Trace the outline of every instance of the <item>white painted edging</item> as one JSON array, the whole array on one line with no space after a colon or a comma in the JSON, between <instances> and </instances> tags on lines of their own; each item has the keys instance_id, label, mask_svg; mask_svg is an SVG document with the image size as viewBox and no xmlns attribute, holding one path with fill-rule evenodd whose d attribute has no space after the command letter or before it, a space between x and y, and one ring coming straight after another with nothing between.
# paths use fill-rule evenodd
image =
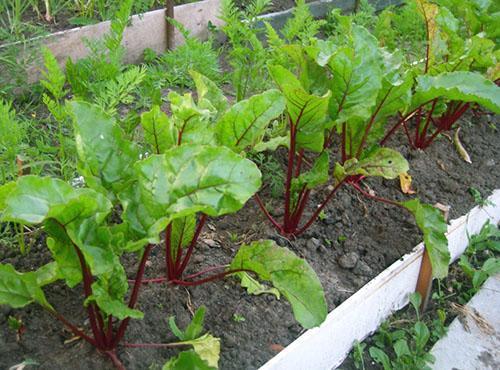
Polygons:
<instances>
[{"instance_id":1,"label":"white painted edging","mask_svg":"<svg viewBox=\"0 0 500 370\"><path fill-rule=\"evenodd\" d=\"M393 312L405 306L409 301L409 295L415 291L424 249L422 242L411 252L385 270L330 313L324 323L319 327L307 331L268 362L262 366L259 370L332 370L341 364L351 349L355 340L361 341L374 332L383 321ZM476 206L468 214L450 222L448 228L447 235L452 261L456 260L464 251L468 244L467 235L477 234L488 219L495 223L500 221L500 190L496 190L489 199L493 205L481 208Z\"/></svg>"}]
</instances>

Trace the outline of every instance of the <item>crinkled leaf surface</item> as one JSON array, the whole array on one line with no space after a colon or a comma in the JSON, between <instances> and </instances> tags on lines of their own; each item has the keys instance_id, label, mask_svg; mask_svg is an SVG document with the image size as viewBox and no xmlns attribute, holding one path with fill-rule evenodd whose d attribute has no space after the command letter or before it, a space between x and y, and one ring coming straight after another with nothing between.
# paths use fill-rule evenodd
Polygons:
<instances>
[{"instance_id":1,"label":"crinkled leaf surface","mask_svg":"<svg viewBox=\"0 0 500 370\"><path fill-rule=\"evenodd\" d=\"M248 294L256 295L265 294L271 294L275 295L277 299L280 299L280 291L275 288L270 288L262 284L245 272L241 272L237 274L241 277L241 286L247 289Z\"/></svg>"},{"instance_id":2,"label":"crinkled leaf surface","mask_svg":"<svg viewBox=\"0 0 500 370\"><path fill-rule=\"evenodd\" d=\"M172 92L168 95L171 105L172 114L171 118L177 131L177 144L214 144L214 137L213 126L210 120L211 114L208 109L204 109L196 105L191 94L187 93L182 96L175 92Z\"/></svg>"},{"instance_id":3,"label":"crinkled leaf surface","mask_svg":"<svg viewBox=\"0 0 500 370\"><path fill-rule=\"evenodd\" d=\"M337 163L335 168L334 175L338 182L342 181L345 177L354 175L375 176L391 179L397 178L400 174L408 171L409 167L408 163L404 157L397 151L387 148L379 148L372 152L366 157L359 161L355 158L346 161L343 166Z\"/></svg>"},{"instance_id":4,"label":"crinkled leaf surface","mask_svg":"<svg viewBox=\"0 0 500 370\"><path fill-rule=\"evenodd\" d=\"M38 283L36 273L32 272L24 273L17 272L11 264L0 264L0 304L5 304L15 308L20 308L34 302L39 304L48 309L52 310L51 306L46 299L40 284Z\"/></svg>"},{"instance_id":5,"label":"crinkled leaf surface","mask_svg":"<svg viewBox=\"0 0 500 370\"><path fill-rule=\"evenodd\" d=\"M285 97L287 112L291 122L296 128L296 136L297 150L306 149L319 152L323 149L324 135L324 131L328 122L327 117L328 106L331 93L329 92L323 96L312 95L305 91L300 82L291 72L281 66L270 66L269 69L271 75Z\"/></svg>"},{"instance_id":6,"label":"crinkled leaf surface","mask_svg":"<svg viewBox=\"0 0 500 370\"><path fill-rule=\"evenodd\" d=\"M285 105L285 101L281 93L277 90L270 90L261 94L255 95L248 99L239 102L232 106L221 118L217 123L215 127L218 143L231 148L236 151L241 151L247 148L251 148L261 140L269 123L283 112Z\"/></svg>"},{"instance_id":7,"label":"crinkled leaf surface","mask_svg":"<svg viewBox=\"0 0 500 370\"><path fill-rule=\"evenodd\" d=\"M326 317L327 307L322 286L314 271L306 261L298 257L288 249L280 247L270 240L251 243L241 247L230 265L230 269L248 269L254 271L260 279L271 282L287 299L290 303L295 317L304 328L311 328L320 325Z\"/></svg>"},{"instance_id":8,"label":"crinkled leaf surface","mask_svg":"<svg viewBox=\"0 0 500 370\"><path fill-rule=\"evenodd\" d=\"M443 98L454 101L471 102L477 103L481 105L495 113L500 113L500 88L496 84L477 73L460 71L444 73L436 76L427 76L425 75L417 77L418 85L412 102L412 106L416 107L435 98Z\"/></svg>"},{"instance_id":9,"label":"crinkled leaf surface","mask_svg":"<svg viewBox=\"0 0 500 370\"><path fill-rule=\"evenodd\" d=\"M217 368L220 354L220 339L213 336L208 333L196 339L180 342L180 343L188 345L192 345L194 350L199 356L205 362L211 367Z\"/></svg>"},{"instance_id":10,"label":"crinkled leaf surface","mask_svg":"<svg viewBox=\"0 0 500 370\"><path fill-rule=\"evenodd\" d=\"M429 255L432 267L434 277L438 278L442 278L446 277L451 257L448 248L448 242L445 234L447 230L447 226L441 211L430 205L423 204L417 198L400 204L406 208L414 215L417 225L424 234L424 243Z\"/></svg>"},{"instance_id":11,"label":"crinkled leaf surface","mask_svg":"<svg viewBox=\"0 0 500 370\"><path fill-rule=\"evenodd\" d=\"M207 362L202 359L196 352L191 350L192 351L184 351L174 358L170 359L163 367L162 370L216 370L216 367L209 366Z\"/></svg>"},{"instance_id":12,"label":"crinkled leaf surface","mask_svg":"<svg viewBox=\"0 0 500 370\"><path fill-rule=\"evenodd\" d=\"M145 235L153 235L163 228L173 219L187 216L198 212L202 212L210 216L218 216L234 212L240 209L251 196L261 187L261 175L256 165L227 148L221 147L198 146L186 144L172 149L163 155L153 156L137 164L136 168L138 181L134 188L134 194L128 194L127 204L124 217L136 231Z\"/></svg>"},{"instance_id":13,"label":"crinkled leaf surface","mask_svg":"<svg viewBox=\"0 0 500 370\"><path fill-rule=\"evenodd\" d=\"M205 76L197 71L192 70L189 72L195 83L197 91L198 99L198 106L203 109L207 109L213 113L215 119L217 119L221 114L225 112L228 106L228 102L222 91L215 83Z\"/></svg>"},{"instance_id":14,"label":"crinkled leaf surface","mask_svg":"<svg viewBox=\"0 0 500 370\"><path fill-rule=\"evenodd\" d=\"M177 144L177 139L176 132L171 121L164 112L161 111L159 106L154 105L150 111L146 112L141 115L141 125L144 131L144 139L153 149L155 154L161 154L172 147Z\"/></svg>"},{"instance_id":15,"label":"crinkled leaf surface","mask_svg":"<svg viewBox=\"0 0 500 370\"><path fill-rule=\"evenodd\" d=\"M130 178L133 164L139 159L139 153L135 144L125 139L124 133L114 119L106 114L99 108L84 102L73 101L69 105L73 115L76 145L80 163L80 171L85 178L86 183L91 187L97 190L105 189L117 193L126 186Z\"/></svg>"},{"instance_id":16,"label":"crinkled leaf surface","mask_svg":"<svg viewBox=\"0 0 500 370\"><path fill-rule=\"evenodd\" d=\"M333 120L339 123L345 122L352 118L365 119L369 118L381 87L382 75L382 57L379 50L377 39L361 26L353 26L349 44L339 48L331 58L328 64L332 74L331 86L332 96L330 104L330 115Z\"/></svg>"}]
</instances>

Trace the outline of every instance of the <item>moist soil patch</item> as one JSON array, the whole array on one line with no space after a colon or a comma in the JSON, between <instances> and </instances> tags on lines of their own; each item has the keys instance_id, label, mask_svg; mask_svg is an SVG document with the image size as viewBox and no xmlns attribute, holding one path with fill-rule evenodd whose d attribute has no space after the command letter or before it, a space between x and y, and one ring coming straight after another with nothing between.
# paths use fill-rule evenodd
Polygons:
<instances>
[{"instance_id":1,"label":"moist soil patch","mask_svg":"<svg viewBox=\"0 0 500 370\"><path fill-rule=\"evenodd\" d=\"M400 209L363 198L351 188L345 186L327 207L324 218L318 221L297 240L288 240L278 235L260 212L255 202L251 201L236 215L210 220L204 229L188 272L195 272L204 267L228 263L242 243L270 237L308 260L317 273L324 287L330 311L421 241L421 236L410 215ZM181 326L189 321L193 310L202 305L207 306L206 329L221 339L222 348L220 366L224 370L257 369L304 331L293 317L288 303L269 295L249 296L237 283L235 277L198 287L174 287L163 284L145 285L141 292L138 308L145 312L145 320L133 320L124 341L131 343L168 342L175 340L167 325L168 317L174 315ZM462 143L469 152L473 163L469 165L461 159L448 139L443 136L425 152L409 150L404 136L400 132L389 146L400 151L409 160L414 187L422 201L432 204L439 203L451 206L450 219L463 215L475 205L467 189L473 186L486 196L500 186L500 131L495 128L497 117L467 115L461 122ZM6 369L27 359L36 360L39 369L113 369L110 362L82 340L72 340L72 335L58 322L35 304L22 309L13 310L5 306L0 306L0 369ZM48 300L65 316L82 328L88 329L81 303L83 294L79 288L71 290L62 284L55 284L45 289ZM158 369L176 352L165 350L121 347L118 354L128 369ZM14 249L0 246L0 259L4 263L13 263L18 270L29 271L49 261L50 255L40 239L27 256L22 256ZM395 199L410 199L401 193L398 181L370 179L366 184L379 195ZM146 278L162 276L165 258L161 247L155 247L146 270ZM16 333L8 329L7 320L9 314L23 320L26 330L20 341L16 341ZM137 260L134 256L127 256L123 262L130 277L134 277ZM310 206L322 201L327 189L313 193ZM266 196L265 190L263 196L270 209L278 209L279 201ZM234 320L234 315L243 316L245 321Z\"/></svg>"}]
</instances>

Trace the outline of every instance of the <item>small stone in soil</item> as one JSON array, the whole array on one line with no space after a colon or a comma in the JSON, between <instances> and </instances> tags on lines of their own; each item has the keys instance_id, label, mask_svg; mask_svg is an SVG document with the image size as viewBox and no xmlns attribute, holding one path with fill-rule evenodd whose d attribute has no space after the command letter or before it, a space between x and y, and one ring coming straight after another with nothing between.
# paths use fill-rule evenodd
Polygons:
<instances>
[{"instance_id":1,"label":"small stone in soil","mask_svg":"<svg viewBox=\"0 0 500 370\"><path fill-rule=\"evenodd\" d=\"M311 249L315 249L319 247L321 244L320 240L316 238L313 237L307 241L307 247Z\"/></svg>"},{"instance_id":2,"label":"small stone in soil","mask_svg":"<svg viewBox=\"0 0 500 370\"><path fill-rule=\"evenodd\" d=\"M350 252L343 255L339 258L338 262L341 267L345 269L351 269L355 267L358 262L359 256L354 252Z\"/></svg>"},{"instance_id":3,"label":"small stone in soil","mask_svg":"<svg viewBox=\"0 0 500 370\"><path fill-rule=\"evenodd\" d=\"M359 261L357 264L356 268L354 269L354 273L364 276L371 276L372 274L372 270L368 264L367 264L363 261Z\"/></svg>"},{"instance_id":4,"label":"small stone in soil","mask_svg":"<svg viewBox=\"0 0 500 370\"><path fill-rule=\"evenodd\" d=\"M219 243L212 239L204 239L203 242L207 245L212 248L216 248L220 247Z\"/></svg>"}]
</instances>

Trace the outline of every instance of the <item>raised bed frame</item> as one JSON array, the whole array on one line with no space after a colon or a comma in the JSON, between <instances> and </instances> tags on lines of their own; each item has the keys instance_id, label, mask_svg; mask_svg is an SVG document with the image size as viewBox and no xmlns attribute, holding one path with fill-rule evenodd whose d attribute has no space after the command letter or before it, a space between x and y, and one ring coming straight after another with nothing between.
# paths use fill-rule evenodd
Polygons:
<instances>
[{"instance_id":1,"label":"raised bed frame","mask_svg":"<svg viewBox=\"0 0 500 370\"><path fill-rule=\"evenodd\" d=\"M409 304L409 295L415 292L422 262L424 253L424 246L422 242L415 247L413 251L394 263L363 287L330 313L324 323L319 327L307 331L259 369L261 370L328 370L336 368L343 362L352 348L355 341L362 341L376 330L380 324L394 312ZM488 220L496 224L500 221L500 188L487 199L492 205L473 208L468 214L450 222L447 233L448 245L453 263L468 247L468 236L478 233Z\"/></svg>"},{"instance_id":2,"label":"raised bed frame","mask_svg":"<svg viewBox=\"0 0 500 370\"><path fill-rule=\"evenodd\" d=\"M424 254L424 247L421 242L411 253L404 256L381 273L329 314L326 320L320 327L307 331L259 369L261 370L323 370L336 368L344 361L356 340L361 341L374 332L383 321L395 311L407 306L410 294L416 290ZM160 9L131 17L131 24L124 32L123 44L126 50L125 63L137 63L142 61L144 48L150 48L159 54L166 51L169 45L175 47L183 43L183 37L176 30L169 43L168 28L165 9ZM468 214L450 222L447 234L452 261L456 260L464 251L468 244L468 236L478 232L488 219L497 224L500 220L500 190L496 190L489 199L494 206L475 207ZM88 51L83 40L101 37L108 32L110 25L109 21L92 25L58 32L45 37L31 40L31 42L40 42L52 50L62 67L68 57L77 60L88 55ZM193 36L203 39L208 37L207 24L211 23L218 26L222 25L219 15L220 0L205 0L174 7L174 17L188 29ZM334 7L347 11L353 11L357 0L320 0L308 4L314 16L323 17ZM292 9L264 15L261 19L269 22L279 30L292 15ZM382 9L387 6L400 4L402 0L382 0L374 2L377 9ZM32 66L29 71L29 82L36 82L41 75L40 67Z\"/></svg>"},{"instance_id":3,"label":"raised bed frame","mask_svg":"<svg viewBox=\"0 0 500 370\"><path fill-rule=\"evenodd\" d=\"M144 49L149 48L158 53L163 53L170 47L176 47L184 43L183 37L175 28L173 36L168 34L172 29L166 21L167 9L159 9L131 17L130 24L125 30L122 43L126 50L124 58L125 63L135 64L142 61ZM63 67L69 57L74 61L86 57L89 52L84 39L95 39L102 38L109 30L111 22L106 21L95 24L61 31L45 36L34 38L27 41L27 45L41 43L51 50L61 66ZM203 0L198 2L180 5L173 8L173 15L193 36L205 41L209 37L208 24L219 26L224 22L219 18L220 0ZM346 12L350 12L355 8L356 0L318 0L308 4L314 17L324 17L334 7L339 8ZM277 29L281 29L287 20L293 15L293 9L267 14L259 17L263 20L267 21ZM41 70L39 66L33 65L27 70L29 83L37 82L41 76ZM382 9L390 5L400 4L402 0L371 0L377 9ZM0 49L11 45L0 45Z\"/></svg>"}]
</instances>

